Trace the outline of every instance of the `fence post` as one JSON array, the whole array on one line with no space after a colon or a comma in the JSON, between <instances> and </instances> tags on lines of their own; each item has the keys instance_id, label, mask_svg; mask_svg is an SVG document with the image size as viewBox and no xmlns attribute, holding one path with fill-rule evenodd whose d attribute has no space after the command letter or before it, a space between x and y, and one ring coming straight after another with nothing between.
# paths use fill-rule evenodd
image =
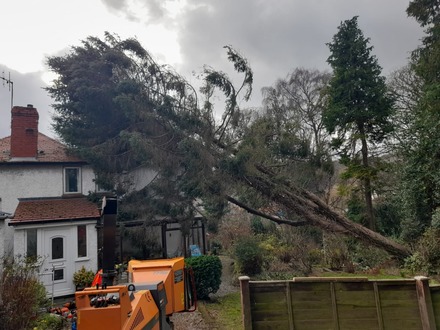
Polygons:
<instances>
[{"instance_id":1,"label":"fence post","mask_svg":"<svg viewBox=\"0 0 440 330\"><path fill-rule=\"evenodd\" d=\"M433 307L431 297L428 278L423 276L415 276L416 284L416 288L419 308L422 325L423 330L432 330L436 329Z\"/></svg>"},{"instance_id":2,"label":"fence post","mask_svg":"<svg viewBox=\"0 0 440 330\"><path fill-rule=\"evenodd\" d=\"M250 291L249 284L250 278L247 276L239 276L240 286L241 295L242 317L244 330L252 330L252 318L251 314L250 295Z\"/></svg>"}]
</instances>

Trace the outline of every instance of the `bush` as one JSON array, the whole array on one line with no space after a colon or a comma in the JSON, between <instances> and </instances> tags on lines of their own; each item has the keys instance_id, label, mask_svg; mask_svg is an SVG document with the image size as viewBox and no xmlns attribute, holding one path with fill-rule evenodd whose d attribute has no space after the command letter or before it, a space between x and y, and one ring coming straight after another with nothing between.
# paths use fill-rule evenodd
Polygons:
<instances>
[{"instance_id":1,"label":"bush","mask_svg":"<svg viewBox=\"0 0 440 330\"><path fill-rule=\"evenodd\" d=\"M417 243L415 253L411 256L405 260L405 267L413 273L422 273L426 275L436 275L440 274L440 229L434 228L430 228L424 233Z\"/></svg>"},{"instance_id":2,"label":"bush","mask_svg":"<svg viewBox=\"0 0 440 330\"><path fill-rule=\"evenodd\" d=\"M292 269L300 276L307 276L311 274L314 266L321 263L323 259L323 255L321 250L321 246L317 243L312 233L300 228L292 228L288 231L284 231L284 236L288 234L290 237L284 237L285 244L279 245L277 255L280 260L289 264Z\"/></svg>"},{"instance_id":3,"label":"bush","mask_svg":"<svg viewBox=\"0 0 440 330\"><path fill-rule=\"evenodd\" d=\"M243 239L252 235L252 232L250 224L250 219L248 215L238 216L231 215L228 217L224 217L222 221L219 226L218 234L216 235L216 239L222 246L223 250L228 251L232 248L235 243Z\"/></svg>"},{"instance_id":4,"label":"bush","mask_svg":"<svg viewBox=\"0 0 440 330\"><path fill-rule=\"evenodd\" d=\"M211 241L210 248L210 252L214 255L218 255L222 249L222 244L217 241L213 241L212 243Z\"/></svg>"},{"instance_id":5,"label":"bush","mask_svg":"<svg viewBox=\"0 0 440 330\"><path fill-rule=\"evenodd\" d=\"M202 256L186 258L185 261L186 265L192 268L194 273L196 290L197 294L197 298L202 300L209 298L209 294L217 292L220 287L221 282L222 266L221 262L218 256L211 256L206 255Z\"/></svg>"},{"instance_id":6,"label":"bush","mask_svg":"<svg viewBox=\"0 0 440 330\"><path fill-rule=\"evenodd\" d=\"M333 270L339 271L344 269L344 267L352 263L348 249L346 243L343 238L339 237L335 235L326 235L324 242L324 254L325 262L328 267Z\"/></svg>"},{"instance_id":7,"label":"bush","mask_svg":"<svg viewBox=\"0 0 440 330\"><path fill-rule=\"evenodd\" d=\"M66 329L66 327L68 323L66 319L60 315L48 313L45 313L39 317L34 328L34 330L61 330Z\"/></svg>"},{"instance_id":8,"label":"bush","mask_svg":"<svg viewBox=\"0 0 440 330\"><path fill-rule=\"evenodd\" d=\"M351 259L356 266L361 269L364 270L379 268L386 264L390 262L391 258L389 254L385 251L376 247L367 245L354 239L350 239L348 242L348 248L350 252Z\"/></svg>"},{"instance_id":9,"label":"bush","mask_svg":"<svg viewBox=\"0 0 440 330\"><path fill-rule=\"evenodd\" d=\"M31 327L36 317L39 310L47 306L46 292L44 287L39 281L37 275L40 264L38 261L22 258L12 259L4 257L0 269L0 327L3 329L27 329Z\"/></svg>"},{"instance_id":10,"label":"bush","mask_svg":"<svg viewBox=\"0 0 440 330\"><path fill-rule=\"evenodd\" d=\"M234 249L234 258L236 262L237 271L241 274L243 274L251 276L256 275L261 273L263 266L263 251L259 244L258 240L254 237L251 236L243 239L237 242Z\"/></svg>"},{"instance_id":11,"label":"bush","mask_svg":"<svg viewBox=\"0 0 440 330\"><path fill-rule=\"evenodd\" d=\"M76 271L73 276L73 281L76 287L82 288L90 286L93 281L95 274L94 272L90 270L86 270L84 266L82 266L80 270Z\"/></svg>"}]
</instances>

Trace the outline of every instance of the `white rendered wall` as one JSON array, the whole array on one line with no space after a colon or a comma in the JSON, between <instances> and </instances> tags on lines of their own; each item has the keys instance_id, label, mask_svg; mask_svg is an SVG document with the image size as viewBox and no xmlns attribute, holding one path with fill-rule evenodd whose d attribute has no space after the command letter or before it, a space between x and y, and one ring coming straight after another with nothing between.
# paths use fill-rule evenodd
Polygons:
<instances>
[{"instance_id":1,"label":"white rendered wall","mask_svg":"<svg viewBox=\"0 0 440 330\"><path fill-rule=\"evenodd\" d=\"M75 222L71 222L41 225L30 225L16 226L14 233L14 249L15 255L22 256L26 254L26 229L37 228L37 253L43 262L40 271L40 279L44 284L49 295L51 295L51 286L50 265L47 260L50 252L45 241L45 233L49 231L55 231L55 235L58 230L60 234L68 232L67 243L68 251L65 251L66 255L66 264L65 281L55 284L54 297L59 296L72 294L76 291L73 282L73 273L78 270L83 266L88 270L97 271L98 261L98 246L96 228L96 221L79 221ZM87 257L77 258L77 225L87 225Z\"/></svg>"},{"instance_id":2,"label":"white rendered wall","mask_svg":"<svg viewBox=\"0 0 440 330\"><path fill-rule=\"evenodd\" d=\"M63 184L65 167L80 167L73 165L66 166L61 164L50 165L44 164L35 164L17 165L10 164L0 166L0 187L1 211L13 214L19 202L19 198L32 198L61 197L64 192L64 186ZM93 170L89 165L81 166L81 189L80 193L86 195L90 192L96 192L96 187L94 180L95 176ZM0 228L0 257L5 253L14 251L13 234L14 228L5 223L2 231Z\"/></svg>"},{"instance_id":3,"label":"white rendered wall","mask_svg":"<svg viewBox=\"0 0 440 330\"><path fill-rule=\"evenodd\" d=\"M19 165L15 166L0 166L0 197L2 201L2 211L10 213L14 213L20 198L58 197L63 196L63 169L67 166L57 165L29 165L25 166ZM89 191L95 192L94 174L91 166L81 166L81 189L80 193L87 195ZM77 166L68 166L72 168Z\"/></svg>"}]
</instances>

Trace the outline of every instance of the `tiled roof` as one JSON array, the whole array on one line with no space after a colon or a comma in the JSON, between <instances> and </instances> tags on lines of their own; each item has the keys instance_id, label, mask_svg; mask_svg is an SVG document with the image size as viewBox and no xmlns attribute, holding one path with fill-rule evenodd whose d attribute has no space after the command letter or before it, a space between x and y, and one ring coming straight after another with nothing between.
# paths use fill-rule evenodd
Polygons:
<instances>
[{"instance_id":1,"label":"tiled roof","mask_svg":"<svg viewBox=\"0 0 440 330\"><path fill-rule=\"evenodd\" d=\"M63 162L84 162L80 159L72 155L68 154L65 146L60 142L45 135L41 133L38 133L38 154L35 162L52 162L56 163ZM10 162L10 136L0 139L0 163Z\"/></svg>"},{"instance_id":2,"label":"tiled roof","mask_svg":"<svg viewBox=\"0 0 440 330\"><path fill-rule=\"evenodd\" d=\"M34 223L59 221L72 220L99 219L100 213L98 207L93 203L84 198L59 198L57 199L24 199L20 200L10 225L16 225Z\"/></svg>"}]
</instances>

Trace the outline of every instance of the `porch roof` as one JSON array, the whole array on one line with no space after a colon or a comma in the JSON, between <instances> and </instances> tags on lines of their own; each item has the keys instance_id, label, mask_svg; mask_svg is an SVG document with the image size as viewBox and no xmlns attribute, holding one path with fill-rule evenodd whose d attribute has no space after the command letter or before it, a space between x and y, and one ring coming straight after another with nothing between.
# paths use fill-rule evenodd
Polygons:
<instances>
[{"instance_id":1,"label":"porch roof","mask_svg":"<svg viewBox=\"0 0 440 330\"><path fill-rule=\"evenodd\" d=\"M13 226L16 225L37 223L66 221L83 220L99 219L100 215L100 212L97 205L89 201L84 197L82 198L64 198L30 199L21 199L17 207L13 218L9 224Z\"/></svg>"}]
</instances>

